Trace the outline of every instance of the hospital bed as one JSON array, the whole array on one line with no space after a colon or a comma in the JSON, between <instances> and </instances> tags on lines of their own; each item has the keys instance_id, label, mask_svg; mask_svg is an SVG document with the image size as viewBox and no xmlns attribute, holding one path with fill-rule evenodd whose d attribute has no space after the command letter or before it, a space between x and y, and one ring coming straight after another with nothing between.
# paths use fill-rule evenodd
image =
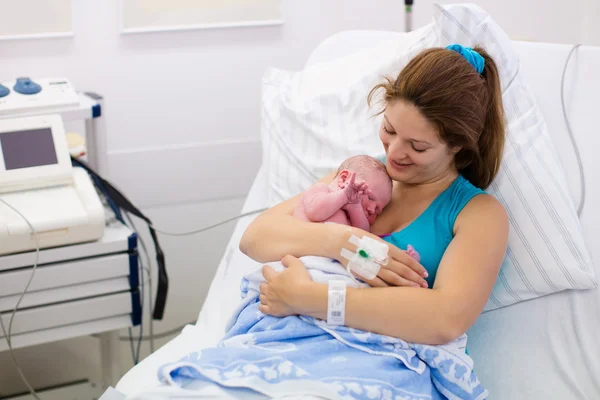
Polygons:
<instances>
[{"instance_id":1,"label":"hospital bed","mask_svg":"<svg viewBox=\"0 0 600 400\"><path fill-rule=\"evenodd\" d=\"M600 290L565 291L484 313L469 331L469 351L475 362L476 372L493 399L600 399ZM128 395L159 385L156 375L157 368L163 363L179 359L200 342L207 347L215 345L223 334L226 322L239 300L239 283L243 274L258 265L238 251L238 243L245 229L254 217L250 216L239 220L219 266L196 324L186 326L179 335L128 372L115 388ZM593 242L600 237L600 211L596 206L600 200L600 170L596 153L600 147L600 137L597 133L600 85L597 75L600 64L600 48L581 46L570 60L565 87L569 115L585 173L586 199L581 217L588 245L595 263L596 274L600 277L600 246ZM579 168L561 111L561 78L567 57L573 46L541 43L513 42L521 58L521 67L544 114L565 171L571 193L576 202L580 201ZM322 42L310 56L307 65L351 53L401 33L374 31L348 31L336 34ZM247 212L265 207L266 174L261 166L242 209Z\"/></svg>"}]
</instances>

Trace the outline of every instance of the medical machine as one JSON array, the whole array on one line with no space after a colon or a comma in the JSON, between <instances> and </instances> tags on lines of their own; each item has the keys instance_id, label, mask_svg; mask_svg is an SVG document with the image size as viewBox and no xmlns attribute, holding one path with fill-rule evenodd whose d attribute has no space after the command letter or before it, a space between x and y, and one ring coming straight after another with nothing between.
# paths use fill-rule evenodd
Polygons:
<instances>
[{"instance_id":1,"label":"medical machine","mask_svg":"<svg viewBox=\"0 0 600 400\"><path fill-rule=\"evenodd\" d=\"M19 213L23 215L35 228L40 248L45 248L95 240L101 238L104 232L104 210L90 178L84 170L72 167L65 136L63 121L59 115L41 115L0 120L0 198L5 201L0 202L0 255L36 249L36 239L26 221Z\"/></svg>"},{"instance_id":2,"label":"medical machine","mask_svg":"<svg viewBox=\"0 0 600 400\"><path fill-rule=\"evenodd\" d=\"M101 172L106 165L106 134L102 109L103 98L99 94L75 91L68 80L63 78L19 78L0 82L0 352L37 345L88 335L97 335L100 342L102 379L112 383L119 375L119 330L140 325L143 307L144 281L140 274L141 263L138 254L138 236L133 225L114 218L106 210L106 193L97 187L100 178L89 174L88 167ZM71 156L65 129L72 129L73 123L85 128L85 152ZM20 371L17 359L13 358L15 368Z\"/></svg>"}]
</instances>

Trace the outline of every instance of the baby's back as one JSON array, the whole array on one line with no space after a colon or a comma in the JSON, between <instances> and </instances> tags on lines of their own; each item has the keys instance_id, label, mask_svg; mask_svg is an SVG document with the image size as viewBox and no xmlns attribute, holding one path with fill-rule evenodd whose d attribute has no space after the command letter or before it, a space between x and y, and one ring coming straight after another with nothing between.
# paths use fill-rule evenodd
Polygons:
<instances>
[{"instance_id":1,"label":"baby's back","mask_svg":"<svg viewBox=\"0 0 600 400\"><path fill-rule=\"evenodd\" d=\"M344 210L340 209L327 218L320 221L316 221L308 217L306 209L307 209L306 201L312 201L317 193L330 193L334 191L328 186L324 184L316 184L309 188L302 196L293 214L294 217L307 222L330 222L347 225L350 225L349 218Z\"/></svg>"}]
</instances>

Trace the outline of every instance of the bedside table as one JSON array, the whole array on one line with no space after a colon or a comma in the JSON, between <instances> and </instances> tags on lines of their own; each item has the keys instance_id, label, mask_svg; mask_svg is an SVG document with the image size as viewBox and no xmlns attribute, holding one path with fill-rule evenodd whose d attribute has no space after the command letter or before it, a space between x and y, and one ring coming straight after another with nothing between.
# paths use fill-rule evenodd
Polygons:
<instances>
[{"instance_id":1,"label":"bedside table","mask_svg":"<svg viewBox=\"0 0 600 400\"><path fill-rule=\"evenodd\" d=\"M104 236L98 241L40 250L38 266L31 284L20 305L13 322L11 340L13 349L87 335L100 334L102 357L102 379L105 387L115 384L120 376L118 330L140 324L142 312L139 285L138 243L136 234L126 226L118 222L106 227ZM30 276L35 260L35 251L16 254L0 256L0 315L7 330L12 312ZM4 334L0 329L0 352L8 349Z\"/></svg>"}]
</instances>

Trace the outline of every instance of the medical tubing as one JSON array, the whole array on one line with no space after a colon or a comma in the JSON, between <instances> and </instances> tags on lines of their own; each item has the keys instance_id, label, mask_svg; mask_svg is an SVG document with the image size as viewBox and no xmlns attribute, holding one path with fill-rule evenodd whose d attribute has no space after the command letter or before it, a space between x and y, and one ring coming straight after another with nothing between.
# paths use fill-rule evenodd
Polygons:
<instances>
[{"instance_id":1,"label":"medical tubing","mask_svg":"<svg viewBox=\"0 0 600 400\"><path fill-rule=\"evenodd\" d=\"M241 214L222 221L206 227L191 231L185 232L168 232L154 228L156 232L169 236L187 236L200 233L217 227L232 221L248 216L258 213L263 212L269 208L262 208L256 210L244 213Z\"/></svg>"},{"instance_id":2,"label":"medical tubing","mask_svg":"<svg viewBox=\"0 0 600 400\"><path fill-rule=\"evenodd\" d=\"M20 216L27 224L33 233L36 246L35 259L31 274L27 283L20 295L12 313L9 322L8 333L6 330L2 320L2 316L0 313L0 326L4 335L12 361L21 379L27 387L31 395L37 400L41 400L33 388L27 380L14 354L11 341L12 328L13 320L17 312L18 308L34 277L38 266L40 249L38 236L36 230L28 219L23 214L10 204L0 197L0 201Z\"/></svg>"},{"instance_id":3,"label":"medical tubing","mask_svg":"<svg viewBox=\"0 0 600 400\"><path fill-rule=\"evenodd\" d=\"M570 139L574 149L579 168L580 176L580 202L577 210L577 214L580 218L585 202L586 191L585 184L585 178L583 165L580 153L572 130L566 110L564 94L564 87L565 77L569 61L573 53L582 44L576 44L570 51L567 57L563 71L561 81L561 103L563 115Z\"/></svg>"},{"instance_id":4,"label":"medical tubing","mask_svg":"<svg viewBox=\"0 0 600 400\"><path fill-rule=\"evenodd\" d=\"M171 335L181 333L181 332L185 326L190 325L195 325L197 321L195 319L194 321L190 321L182 325L167 331L162 332L153 336L143 336L142 339L144 341L148 341L154 339L159 339L171 336ZM119 339L121 341L125 341L129 340L128 337L124 336L120 336Z\"/></svg>"}]
</instances>

